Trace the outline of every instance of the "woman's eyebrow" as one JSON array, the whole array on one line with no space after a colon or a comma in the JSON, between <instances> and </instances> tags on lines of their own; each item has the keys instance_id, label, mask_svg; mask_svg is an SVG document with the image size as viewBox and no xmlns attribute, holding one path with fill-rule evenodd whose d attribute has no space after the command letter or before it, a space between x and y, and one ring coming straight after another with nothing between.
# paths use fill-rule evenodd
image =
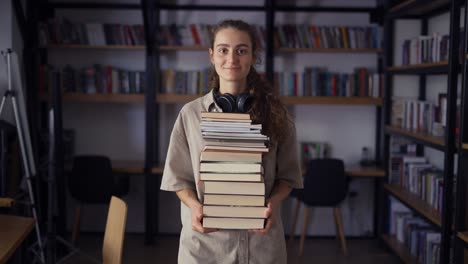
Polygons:
<instances>
[{"instance_id":1,"label":"woman's eyebrow","mask_svg":"<svg viewBox=\"0 0 468 264\"><path fill-rule=\"evenodd\" d=\"M230 46L229 44L219 43L221 44L217 44L216 47L230 47ZM235 46L236 48L241 47L249 47L249 45L245 44L239 44Z\"/></svg>"}]
</instances>

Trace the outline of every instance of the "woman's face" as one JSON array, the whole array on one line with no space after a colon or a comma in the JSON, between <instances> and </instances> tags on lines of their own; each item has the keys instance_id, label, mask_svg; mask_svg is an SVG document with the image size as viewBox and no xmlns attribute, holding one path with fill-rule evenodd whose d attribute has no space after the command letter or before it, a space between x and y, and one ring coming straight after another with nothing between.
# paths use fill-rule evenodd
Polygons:
<instances>
[{"instance_id":1,"label":"woman's face","mask_svg":"<svg viewBox=\"0 0 468 264\"><path fill-rule=\"evenodd\" d=\"M227 84L239 86L245 88L246 82L246 78L255 60L252 50L252 44L248 33L232 28L226 28L218 31L215 37L213 49L210 48L210 59L215 68L220 80L220 88Z\"/></svg>"}]
</instances>

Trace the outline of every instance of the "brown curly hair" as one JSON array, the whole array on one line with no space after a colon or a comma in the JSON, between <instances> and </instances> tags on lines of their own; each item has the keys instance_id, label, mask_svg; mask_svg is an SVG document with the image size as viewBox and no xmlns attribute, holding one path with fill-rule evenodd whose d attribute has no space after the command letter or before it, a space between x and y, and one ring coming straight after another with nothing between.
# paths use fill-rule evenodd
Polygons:
<instances>
[{"instance_id":1,"label":"brown curly hair","mask_svg":"<svg viewBox=\"0 0 468 264\"><path fill-rule=\"evenodd\" d=\"M278 96L271 86L266 81L262 79L253 66L252 66L247 76L247 92L254 96L255 100L251 108L248 112L251 116L253 122L262 124L262 132L274 140L279 141L284 137L286 129L285 124L291 122L286 108L283 103L279 100ZM210 35L210 43L211 49L214 49L214 42L217 34L221 29L232 28L241 31L246 32L251 40L253 57L257 59L257 64L259 63L260 53L258 42L254 28L247 23L241 20L225 20L211 28ZM209 78L209 87L217 92L219 91L219 76L213 66L211 70Z\"/></svg>"}]
</instances>

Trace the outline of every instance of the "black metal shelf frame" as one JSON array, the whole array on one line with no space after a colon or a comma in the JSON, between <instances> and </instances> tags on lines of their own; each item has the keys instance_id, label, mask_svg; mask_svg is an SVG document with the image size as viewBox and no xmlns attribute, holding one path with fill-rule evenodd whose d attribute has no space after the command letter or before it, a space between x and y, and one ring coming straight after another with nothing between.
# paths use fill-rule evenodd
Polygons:
<instances>
[{"instance_id":1,"label":"black metal shelf frame","mask_svg":"<svg viewBox=\"0 0 468 264\"><path fill-rule=\"evenodd\" d=\"M468 34L466 34L466 29L468 25L468 17L467 19L468 12L467 8L468 4L468 0L463 0L465 7L464 17L465 17L464 25L465 31L464 39L463 56L462 84L461 95L460 115L458 143L457 147L461 150L458 156L456 182L456 191L454 229L455 236L459 232L466 232L468 228L466 221L468 214L465 204L467 200L467 192L466 188L468 184L466 177L468 170L468 150L463 148L463 143L468 142L468 115L466 112L468 108L468 92L465 90L468 89L468 62L465 55L468 54ZM453 258L459 262L464 259L464 251L468 244L464 240L457 238L459 239L455 239L455 251L454 249L455 258Z\"/></svg>"}]
</instances>

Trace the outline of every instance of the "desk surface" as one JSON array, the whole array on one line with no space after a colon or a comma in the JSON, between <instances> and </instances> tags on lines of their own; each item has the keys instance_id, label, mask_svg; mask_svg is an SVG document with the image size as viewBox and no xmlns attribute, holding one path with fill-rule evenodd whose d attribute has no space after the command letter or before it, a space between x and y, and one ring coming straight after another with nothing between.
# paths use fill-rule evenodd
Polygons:
<instances>
[{"instance_id":1,"label":"desk surface","mask_svg":"<svg viewBox=\"0 0 468 264\"><path fill-rule=\"evenodd\" d=\"M30 218L8 215L0 215L0 264L5 263L15 251L27 236L32 230L34 226L34 219Z\"/></svg>"},{"instance_id":2,"label":"desk surface","mask_svg":"<svg viewBox=\"0 0 468 264\"><path fill-rule=\"evenodd\" d=\"M351 177L385 177L385 172L383 168L373 166L365 167L363 167L359 165L347 165L345 169L346 173Z\"/></svg>"}]
</instances>

